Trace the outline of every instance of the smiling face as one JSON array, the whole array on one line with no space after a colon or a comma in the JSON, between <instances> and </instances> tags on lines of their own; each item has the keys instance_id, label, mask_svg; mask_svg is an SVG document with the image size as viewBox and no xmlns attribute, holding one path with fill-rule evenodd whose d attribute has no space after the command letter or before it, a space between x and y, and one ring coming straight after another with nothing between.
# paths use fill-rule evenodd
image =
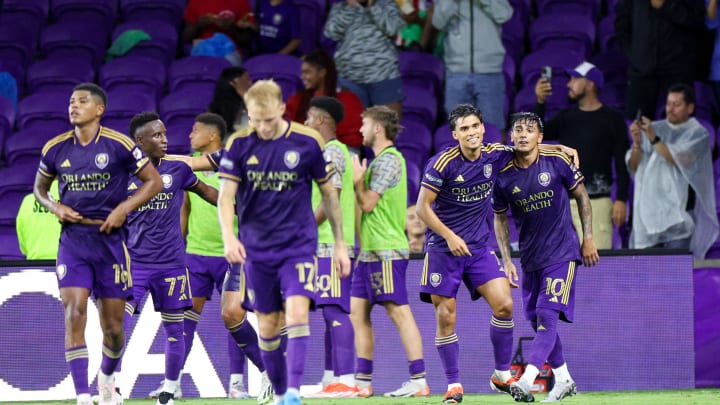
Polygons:
<instances>
[{"instance_id":1,"label":"smiling face","mask_svg":"<svg viewBox=\"0 0 720 405\"><path fill-rule=\"evenodd\" d=\"M304 85L305 89L312 90L316 90L322 87L325 78L326 70L323 68L311 63L303 62L301 69L301 79Z\"/></svg>"},{"instance_id":2,"label":"smiling face","mask_svg":"<svg viewBox=\"0 0 720 405\"><path fill-rule=\"evenodd\" d=\"M82 126L99 119L104 111L105 107L97 96L93 96L88 90L77 90L72 93L69 102L68 111L70 123L76 126Z\"/></svg>"},{"instance_id":3,"label":"smiling face","mask_svg":"<svg viewBox=\"0 0 720 405\"><path fill-rule=\"evenodd\" d=\"M459 118L455 124L455 128L452 132L453 138L458 141L462 150L469 152L476 152L481 148L485 130L485 128L479 117L473 114L468 116Z\"/></svg>"},{"instance_id":4,"label":"smiling face","mask_svg":"<svg viewBox=\"0 0 720 405\"><path fill-rule=\"evenodd\" d=\"M523 153L528 153L533 151L538 148L538 144L542 141L543 136L537 123L532 120L525 119L521 119L513 123L511 138L515 145L516 151Z\"/></svg>"},{"instance_id":5,"label":"smiling face","mask_svg":"<svg viewBox=\"0 0 720 405\"><path fill-rule=\"evenodd\" d=\"M160 120L155 120L147 123L138 128L136 132L136 136L138 144L145 154L151 159L158 159L166 155L167 151L167 142L166 129L164 123Z\"/></svg>"}]
</instances>

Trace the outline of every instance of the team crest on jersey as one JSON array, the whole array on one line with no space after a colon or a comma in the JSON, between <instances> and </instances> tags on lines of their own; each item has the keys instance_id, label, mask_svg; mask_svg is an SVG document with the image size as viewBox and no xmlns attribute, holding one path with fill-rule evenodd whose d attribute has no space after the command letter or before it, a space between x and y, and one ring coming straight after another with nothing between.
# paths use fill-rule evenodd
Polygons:
<instances>
[{"instance_id":1,"label":"team crest on jersey","mask_svg":"<svg viewBox=\"0 0 720 405\"><path fill-rule=\"evenodd\" d=\"M137 160L138 160L142 159L143 155L142 151L137 147L134 147L132 153L133 157Z\"/></svg>"},{"instance_id":2,"label":"team crest on jersey","mask_svg":"<svg viewBox=\"0 0 720 405\"><path fill-rule=\"evenodd\" d=\"M97 153L95 157L94 161L96 165L99 169L103 169L107 167L109 161L108 154L106 153Z\"/></svg>"},{"instance_id":3,"label":"team crest on jersey","mask_svg":"<svg viewBox=\"0 0 720 405\"><path fill-rule=\"evenodd\" d=\"M171 187L173 183L173 179L172 175L168 174L164 174L160 176L162 177L161 178L163 185L164 188L167 189Z\"/></svg>"},{"instance_id":4,"label":"team crest on jersey","mask_svg":"<svg viewBox=\"0 0 720 405\"><path fill-rule=\"evenodd\" d=\"M300 156L298 152L297 151L289 150L291 151L286 151L284 155L284 162L289 169L293 169L298 166Z\"/></svg>"},{"instance_id":5,"label":"team crest on jersey","mask_svg":"<svg viewBox=\"0 0 720 405\"><path fill-rule=\"evenodd\" d=\"M545 187L549 185L550 184L550 180L551 178L550 173L546 172L541 172L538 176L538 178L539 184Z\"/></svg>"},{"instance_id":6,"label":"team crest on jersey","mask_svg":"<svg viewBox=\"0 0 720 405\"><path fill-rule=\"evenodd\" d=\"M439 273L431 273L429 279L430 283L433 287L437 287L441 284L442 280L442 275Z\"/></svg>"},{"instance_id":7,"label":"team crest on jersey","mask_svg":"<svg viewBox=\"0 0 720 405\"><path fill-rule=\"evenodd\" d=\"M255 294L253 289L247 288L247 294L249 302L254 305L255 303Z\"/></svg>"},{"instance_id":8,"label":"team crest on jersey","mask_svg":"<svg viewBox=\"0 0 720 405\"><path fill-rule=\"evenodd\" d=\"M58 279L58 280L62 280L67 274L67 266L64 264L60 264L56 266L56 271Z\"/></svg>"},{"instance_id":9,"label":"team crest on jersey","mask_svg":"<svg viewBox=\"0 0 720 405\"><path fill-rule=\"evenodd\" d=\"M490 178L492 174L492 165L490 164L486 164L485 166L484 164L484 169L483 173L486 178Z\"/></svg>"}]
</instances>

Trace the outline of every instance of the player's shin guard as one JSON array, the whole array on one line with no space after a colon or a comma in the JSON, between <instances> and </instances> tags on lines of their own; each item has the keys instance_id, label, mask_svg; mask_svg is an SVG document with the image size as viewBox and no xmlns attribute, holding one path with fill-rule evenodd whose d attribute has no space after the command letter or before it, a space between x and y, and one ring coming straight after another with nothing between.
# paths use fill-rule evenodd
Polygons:
<instances>
[{"instance_id":1,"label":"player's shin guard","mask_svg":"<svg viewBox=\"0 0 720 405\"><path fill-rule=\"evenodd\" d=\"M228 332L227 339L227 345L229 361L229 371L231 375L244 374L244 365L246 356L245 355L242 348L236 343L234 336ZM258 350L258 358L259 356L259 347ZM257 345L257 337L256 339L256 347ZM264 367L260 372L264 371Z\"/></svg>"},{"instance_id":2,"label":"player's shin guard","mask_svg":"<svg viewBox=\"0 0 720 405\"><path fill-rule=\"evenodd\" d=\"M566 363L565 360L561 340L558 333L556 337L555 343L550 353L547 358L549 365L554 369L562 366Z\"/></svg>"},{"instance_id":3,"label":"player's shin guard","mask_svg":"<svg viewBox=\"0 0 720 405\"><path fill-rule=\"evenodd\" d=\"M354 348L354 330L349 315L339 307L334 305L323 307L323 313L327 328L329 328L331 336L332 366L330 369L334 370L337 376L353 374L354 370L354 361L355 357ZM328 343L326 338L326 350L327 352Z\"/></svg>"},{"instance_id":4,"label":"player's shin guard","mask_svg":"<svg viewBox=\"0 0 720 405\"><path fill-rule=\"evenodd\" d=\"M306 358L308 341L309 341L310 331L308 324L300 324L287 326L288 335L287 352L286 356L288 377L287 384L289 389L295 389L299 390L302 382L303 375Z\"/></svg>"},{"instance_id":5,"label":"player's shin guard","mask_svg":"<svg viewBox=\"0 0 720 405\"><path fill-rule=\"evenodd\" d=\"M185 342L183 334L184 326L184 315L182 310L172 311L161 312L162 324L166 334L165 351L165 379L172 381L178 380L180 372L184 364L185 354Z\"/></svg>"},{"instance_id":6,"label":"player's shin guard","mask_svg":"<svg viewBox=\"0 0 720 405\"><path fill-rule=\"evenodd\" d=\"M259 346L263 363L276 395L283 395L287 390L287 379L285 357L281 348L281 344L280 334L269 338L259 337Z\"/></svg>"},{"instance_id":7,"label":"player's shin guard","mask_svg":"<svg viewBox=\"0 0 720 405\"><path fill-rule=\"evenodd\" d=\"M514 323L512 318L501 318L493 315L491 319L490 336L494 351L495 367L496 370L509 370L512 357L513 335Z\"/></svg>"},{"instance_id":8,"label":"player's shin guard","mask_svg":"<svg viewBox=\"0 0 720 405\"><path fill-rule=\"evenodd\" d=\"M121 359L123 352L123 346L116 348L111 348L104 344L103 344L101 365L100 369L103 374L109 376L113 375L117 366Z\"/></svg>"},{"instance_id":9,"label":"player's shin guard","mask_svg":"<svg viewBox=\"0 0 720 405\"><path fill-rule=\"evenodd\" d=\"M325 318L326 326L324 334L324 370L334 370L333 361L334 363L332 348L333 350L332 339L332 334L331 327L328 323L328 317L325 313L325 309L323 309L323 313Z\"/></svg>"},{"instance_id":10,"label":"player's shin guard","mask_svg":"<svg viewBox=\"0 0 720 405\"><path fill-rule=\"evenodd\" d=\"M124 344L126 344L127 340L130 335L132 317L135 311L135 307L131 302L126 302L125 307L123 321L123 325L125 340ZM117 376L122 368L122 364L124 352L116 364L115 372L116 376L116 386L117 384Z\"/></svg>"},{"instance_id":11,"label":"player's shin guard","mask_svg":"<svg viewBox=\"0 0 720 405\"><path fill-rule=\"evenodd\" d=\"M76 347L65 349L65 357L69 367L73 381L76 393L76 395L89 394L90 390L88 383L88 353L87 346L78 346Z\"/></svg>"},{"instance_id":12,"label":"player's shin guard","mask_svg":"<svg viewBox=\"0 0 720 405\"><path fill-rule=\"evenodd\" d=\"M560 313L556 310L545 308L538 308L536 312L538 324L536 335L533 341L531 352L528 362L539 369L541 368L556 344L557 332L557 326Z\"/></svg>"},{"instance_id":13,"label":"player's shin guard","mask_svg":"<svg viewBox=\"0 0 720 405\"><path fill-rule=\"evenodd\" d=\"M459 362L459 341L456 334L452 333L451 335L443 337L435 337L435 344L441 360L442 365L446 375L448 385L451 384L460 383Z\"/></svg>"},{"instance_id":14,"label":"player's shin guard","mask_svg":"<svg viewBox=\"0 0 720 405\"><path fill-rule=\"evenodd\" d=\"M258 337L255 330L245 317L241 322L228 328L228 330L233 337L238 346L239 346L247 357L262 373L266 368L263 361L258 344Z\"/></svg>"},{"instance_id":15,"label":"player's shin guard","mask_svg":"<svg viewBox=\"0 0 720 405\"><path fill-rule=\"evenodd\" d=\"M184 355L184 360L187 360L188 355L192 348L194 340L195 334L196 329L200 320L201 315L202 314L192 309L184 311L184 321L183 326L184 330L183 335L185 344ZM184 361L183 364L184 367Z\"/></svg>"}]
</instances>

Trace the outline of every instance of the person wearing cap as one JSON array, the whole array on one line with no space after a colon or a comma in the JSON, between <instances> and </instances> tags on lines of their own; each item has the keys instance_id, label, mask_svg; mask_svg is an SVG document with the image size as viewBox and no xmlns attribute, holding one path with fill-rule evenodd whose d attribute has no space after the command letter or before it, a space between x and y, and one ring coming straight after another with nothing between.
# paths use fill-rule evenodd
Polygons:
<instances>
[{"instance_id":1,"label":"person wearing cap","mask_svg":"<svg viewBox=\"0 0 720 405\"><path fill-rule=\"evenodd\" d=\"M682 83L669 87L665 109L667 119L652 121L646 116L634 121L630 126L633 143L626 156L627 164L636 181L633 203L633 225L630 237L630 248L650 248L690 249L696 259L703 259L709 249L717 239L719 226L717 217L710 140L710 136L704 126L691 116L695 107L694 89L686 84Z\"/></svg>"},{"instance_id":2,"label":"person wearing cap","mask_svg":"<svg viewBox=\"0 0 720 405\"><path fill-rule=\"evenodd\" d=\"M323 378L323 390L311 396L329 398L354 397L358 395L358 389L355 384L354 369L354 331L350 318L350 295L351 277L340 278L333 263L335 245L332 233L321 202L321 194L318 186L313 186L312 202L318 227L316 304L322 311L326 326L325 337L325 370ZM349 148L335 137L338 124L344 119L344 106L337 98L326 96L318 96L310 100L305 125L317 130L325 142L324 157L326 162L335 166L335 172L329 180L338 194L343 222L343 235L350 258L354 257L355 232L355 199L353 191L353 174Z\"/></svg>"},{"instance_id":3,"label":"person wearing cap","mask_svg":"<svg viewBox=\"0 0 720 405\"><path fill-rule=\"evenodd\" d=\"M629 184L629 177L624 157L629 145L626 126L623 116L620 112L602 104L597 95L604 83L604 77L602 71L589 62L584 62L573 69L567 70L570 79L567 85L569 98L575 105L561 110L545 122L544 140L556 140L562 144L577 149L581 159L580 169L585 176L585 186L592 202L594 240L598 249L612 249L613 225L619 227L626 223L627 215L627 203ZM543 120L546 108L545 101L553 90L549 80L541 77L535 87L537 102L533 111ZM582 226L575 202L571 200L573 223L578 234L581 235ZM615 186L615 200L610 199Z\"/></svg>"}]
</instances>

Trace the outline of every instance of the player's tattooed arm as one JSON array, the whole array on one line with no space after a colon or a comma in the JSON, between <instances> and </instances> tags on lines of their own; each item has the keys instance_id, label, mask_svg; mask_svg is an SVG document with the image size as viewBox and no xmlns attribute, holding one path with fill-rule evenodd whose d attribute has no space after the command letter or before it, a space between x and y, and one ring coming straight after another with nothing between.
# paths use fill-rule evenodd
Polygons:
<instances>
[{"instance_id":1,"label":"player's tattooed arm","mask_svg":"<svg viewBox=\"0 0 720 405\"><path fill-rule=\"evenodd\" d=\"M335 249L334 258L340 277L347 277L350 273L350 260L348 254L348 250L343 237L342 218L338 193L330 180L318 185L322 194L322 204L333 233L335 244Z\"/></svg>"},{"instance_id":2,"label":"player's tattooed arm","mask_svg":"<svg viewBox=\"0 0 720 405\"><path fill-rule=\"evenodd\" d=\"M501 213L494 213L494 230L495 232L499 250L500 250L501 256L504 262L511 260L510 244L509 239L509 226L507 212Z\"/></svg>"},{"instance_id":3,"label":"player's tattooed arm","mask_svg":"<svg viewBox=\"0 0 720 405\"><path fill-rule=\"evenodd\" d=\"M593 266L599 262L599 255L592 236L592 209L589 196L583 184L579 184L572 192L572 197L576 200L578 207L578 211L582 224L583 236L581 250L584 265L587 267Z\"/></svg>"}]
</instances>

